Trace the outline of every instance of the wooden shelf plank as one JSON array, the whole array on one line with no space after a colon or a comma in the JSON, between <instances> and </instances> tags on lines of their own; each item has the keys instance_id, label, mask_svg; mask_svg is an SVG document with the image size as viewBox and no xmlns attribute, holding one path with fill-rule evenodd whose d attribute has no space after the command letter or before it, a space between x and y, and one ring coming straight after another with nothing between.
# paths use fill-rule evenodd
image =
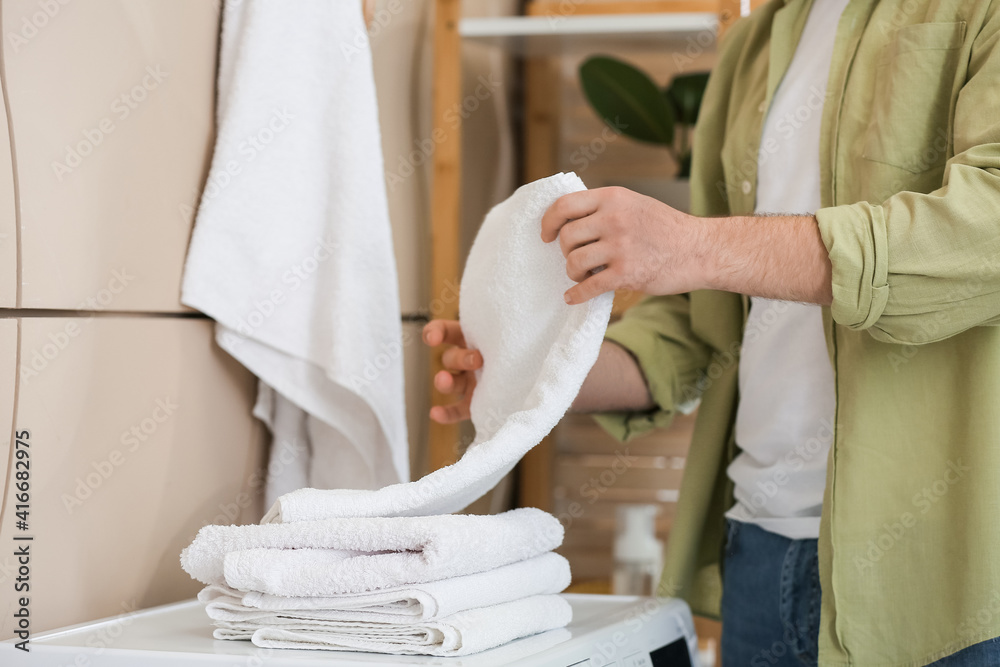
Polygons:
<instances>
[{"instance_id":1,"label":"wooden shelf plank","mask_svg":"<svg viewBox=\"0 0 1000 667\"><path fill-rule=\"evenodd\" d=\"M519 54L534 57L605 51L683 50L692 44L704 50L714 49L719 22L719 14L711 12L551 16L516 16L462 19L459 23L459 33L464 40L503 48Z\"/></svg>"},{"instance_id":2,"label":"wooden shelf plank","mask_svg":"<svg viewBox=\"0 0 1000 667\"><path fill-rule=\"evenodd\" d=\"M458 31L459 18L461 11L460 0L436 0L435 11L433 80L433 127L443 135L434 152L431 186L431 313L434 318L458 319L458 299L453 286L459 284L461 195L461 127L449 122L448 114L461 102L461 43ZM458 457L459 428L455 425L444 425L431 422L429 428L429 466L432 471L453 463ZM449 401L433 388L433 375L442 369L440 349L432 354L429 382L434 405Z\"/></svg>"}]
</instances>

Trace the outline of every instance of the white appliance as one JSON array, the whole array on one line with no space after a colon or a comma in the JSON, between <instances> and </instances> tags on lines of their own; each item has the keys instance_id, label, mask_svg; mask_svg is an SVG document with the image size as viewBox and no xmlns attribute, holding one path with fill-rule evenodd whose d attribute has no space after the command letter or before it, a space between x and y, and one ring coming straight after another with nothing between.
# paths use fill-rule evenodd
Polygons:
<instances>
[{"instance_id":1,"label":"white appliance","mask_svg":"<svg viewBox=\"0 0 1000 667\"><path fill-rule=\"evenodd\" d=\"M6 667L57 667L81 665L92 667L180 666L185 667L302 667L320 664L331 667L394 667L401 664L464 667L697 667L697 644L689 607L680 600L617 596L567 594L575 615L568 628L521 639L490 651L459 658L445 658L302 650L261 649L246 641L221 641L212 639L212 626L200 603L194 600L172 604L39 634L29 641L30 654L16 648L13 640L0 643L0 663Z\"/></svg>"}]
</instances>

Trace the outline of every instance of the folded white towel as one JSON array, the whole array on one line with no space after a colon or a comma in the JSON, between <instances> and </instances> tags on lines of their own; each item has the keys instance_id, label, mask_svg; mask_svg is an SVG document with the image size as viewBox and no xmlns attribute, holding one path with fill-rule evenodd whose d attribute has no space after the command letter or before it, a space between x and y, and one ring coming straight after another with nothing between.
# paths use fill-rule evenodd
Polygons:
<instances>
[{"instance_id":1,"label":"folded white towel","mask_svg":"<svg viewBox=\"0 0 1000 667\"><path fill-rule=\"evenodd\" d=\"M397 278L389 219L370 49L355 38L366 31L360 3L331 0L297 0L293 12L285 2L225 2L218 79L217 140L186 263L182 301L216 319L218 344L262 380L255 414L266 422L274 435L268 498L306 484L322 488L374 488L410 479L403 393L403 350Z\"/></svg>"},{"instance_id":2,"label":"folded white towel","mask_svg":"<svg viewBox=\"0 0 1000 667\"><path fill-rule=\"evenodd\" d=\"M301 489L278 498L261 523L294 522L339 517L409 516L457 512L490 490L534 446L548 434L570 406L597 357L611 311L613 294L605 294L575 307L566 304L563 295L574 283L566 274L566 265L558 243L543 244L540 237L540 217L559 196L586 188L575 174L560 174L520 187L510 198L495 207L485 219L467 260L460 293L461 322L467 343L483 352L484 363L470 408L477 437L459 462L411 483L393 485L374 491Z\"/></svg>"},{"instance_id":3,"label":"folded white towel","mask_svg":"<svg viewBox=\"0 0 1000 667\"><path fill-rule=\"evenodd\" d=\"M194 578L206 584L224 584L232 588L284 596L326 596L373 591L391 587L439 580L485 571L547 553L562 544L563 527L551 514L532 508L521 508L498 515L483 516L467 515L342 519L286 524L204 527L181 555L181 566Z\"/></svg>"},{"instance_id":4,"label":"folded white towel","mask_svg":"<svg viewBox=\"0 0 1000 667\"><path fill-rule=\"evenodd\" d=\"M404 624L356 623L326 623L320 628L313 624L260 627L250 635L254 644L264 648L287 648L377 652L410 655L461 656L480 652L526 636L566 626L572 618L572 609L565 599L555 595L543 595L460 612L438 620ZM246 638L247 628L237 626L233 629L217 628L214 635L220 639Z\"/></svg>"},{"instance_id":5,"label":"folded white towel","mask_svg":"<svg viewBox=\"0 0 1000 667\"><path fill-rule=\"evenodd\" d=\"M396 587L367 593L347 594L335 597L282 597L256 592L244 592L218 585L206 587L197 597L205 603L208 616L216 621L253 623L259 626L283 624L290 620L313 621L362 621L386 623L406 623L435 620L469 609L494 605L526 597L560 593L570 584L570 568L567 560L554 552L484 572L421 584Z\"/></svg>"},{"instance_id":6,"label":"folded white towel","mask_svg":"<svg viewBox=\"0 0 1000 667\"><path fill-rule=\"evenodd\" d=\"M554 594L562 591L570 584L570 568L565 558L553 553L547 554L485 572L415 585L402 586L366 593L350 594L334 597L283 597L254 592L242 592L219 586L209 586L199 594L199 599L206 602L206 611L213 620L234 622L251 621L264 625L266 620L277 616L305 620L339 620L389 622L407 622L438 619L467 609L493 605L535 595Z\"/></svg>"}]
</instances>

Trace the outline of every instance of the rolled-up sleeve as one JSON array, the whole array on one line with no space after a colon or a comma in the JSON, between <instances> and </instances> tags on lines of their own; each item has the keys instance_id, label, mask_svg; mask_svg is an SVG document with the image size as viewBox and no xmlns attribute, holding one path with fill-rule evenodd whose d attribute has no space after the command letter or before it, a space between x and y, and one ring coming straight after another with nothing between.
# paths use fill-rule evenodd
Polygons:
<instances>
[{"instance_id":1,"label":"rolled-up sleeve","mask_svg":"<svg viewBox=\"0 0 1000 667\"><path fill-rule=\"evenodd\" d=\"M688 296L648 297L627 311L623 319L609 327L606 338L628 350L639 364L656 407L652 410L641 412L611 412L594 415L599 424L613 436L621 441L625 441L654 429L668 427L678 406L697 398L700 393L700 379L710 357L709 349L691 330Z\"/></svg>"},{"instance_id":2,"label":"rolled-up sleeve","mask_svg":"<svg viewBox=\"0 0 1000 667\"><path fill-rule=\"evenodd\" d=\"M850 328L865 329L874 326L884 312L888 296L888 266L887 237L883 209L866 203L823 209L817 213L821 235L828 250L833 268L833 295L832 314L835 321Z\"/></svg>"},{"instance_id":3,"label":"rolled-up sleeve","mask_svg":"<svg viewBox=\"0 0 1000 667\"><path fill-rule=\"evenodd\" d=\"M974 327L1000 324L1000 113L1000 11L976 38L967 81L960 92L955 112L954 131L955 156L947 163L944 187L930 194L900 192L879 205L863 203L821 209L816 217L833 266L833 293L832 316L837 323L850 328L869 331L875 339L889 343L916 344L929 343L955 335Z\"/></svg>"}]
</instances>

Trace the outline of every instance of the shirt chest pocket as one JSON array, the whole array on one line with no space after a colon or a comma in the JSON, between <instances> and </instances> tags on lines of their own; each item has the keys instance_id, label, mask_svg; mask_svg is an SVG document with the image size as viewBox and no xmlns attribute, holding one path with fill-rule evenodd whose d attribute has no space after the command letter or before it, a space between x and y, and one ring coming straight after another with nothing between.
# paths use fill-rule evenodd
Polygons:
<instances>
[{"instance_id":1,"label":"shirt chest pocket","mask_svg":"<svg viewBox=\"0 0 1000 667\"><path fill-rule=\"evenodd\" d=\"M953 23L929 23L906 26L899 29L876 70L875 91L872 115L865 138L864 158L874 161L889 164L913 173L920 173L942 166L948 158L949 140L949 124L953 102L953 86L966 29L966 22Z\"/></svg>"}]
</instances>

